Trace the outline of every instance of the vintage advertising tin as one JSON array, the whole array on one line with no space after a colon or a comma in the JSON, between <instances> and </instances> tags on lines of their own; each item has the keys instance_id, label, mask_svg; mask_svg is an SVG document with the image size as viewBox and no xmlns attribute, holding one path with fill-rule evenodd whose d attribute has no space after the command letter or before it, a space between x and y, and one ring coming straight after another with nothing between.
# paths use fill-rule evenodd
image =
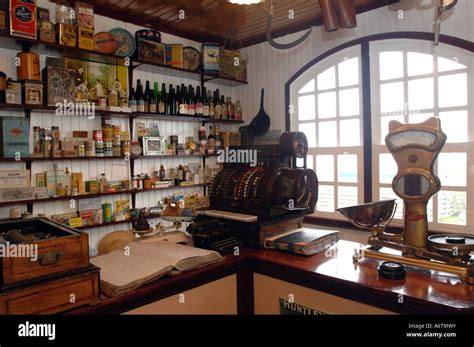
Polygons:
<instances>
[{"instance_id":1,"label":"vintage advertising tin","mask_svg":"<svg viewBox=\"0 0 474 347\"><path fill-rule=\"evenodd\" d=\"M14 36L22 37L32 39L37 39L36 4L36 0L10 0L10 34Z\"/></svg>"}]
</instances>

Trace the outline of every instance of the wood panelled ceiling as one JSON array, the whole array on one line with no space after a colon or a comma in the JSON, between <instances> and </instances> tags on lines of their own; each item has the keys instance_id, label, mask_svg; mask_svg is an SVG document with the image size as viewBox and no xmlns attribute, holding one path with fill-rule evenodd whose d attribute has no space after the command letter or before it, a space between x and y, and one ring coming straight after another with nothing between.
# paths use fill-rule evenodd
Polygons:
<instances>
[{"instance_id":1,"label":"wood panelled ceiling","mask_svg":"<svg viewBox=\"0 0 474 347\"><path fill-rule=\"evenodd\" d=\"M172 34L202 42L208 41L223 43L226 39L234 41L240 45L240 41L246 46L262 42L266 40L265 34L267 17L270 11L271 0L267 0L263 3L251 5L240 5L232 4L225 0L80 0L94 5L95 13L148 27ZM276 37L322 24L321 12L318 0L273 0L275 13L273 17L272 36ZM400 1L398 0L356 0L357 12L363 12ZM289 10L294 10L294 19L289 18ZM180 18L180 13L184 14L184 18ZM75 1L68 1L73 5Z\"/></svg>"}]
</instances>

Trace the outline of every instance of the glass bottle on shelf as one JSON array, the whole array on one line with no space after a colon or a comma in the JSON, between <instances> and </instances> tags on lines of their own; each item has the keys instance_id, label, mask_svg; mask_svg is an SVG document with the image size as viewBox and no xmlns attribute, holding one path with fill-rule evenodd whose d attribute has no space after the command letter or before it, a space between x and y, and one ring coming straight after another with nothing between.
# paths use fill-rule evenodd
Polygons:
<instances>
[{"instance_id":1,"label":"glass bottle on shelf","mask_svg":"<svg viewBox=\"0 0 474 347\"><path fill-rule=\"evenodd\" d=\"M232 103L231 97L227 97L226 103L228 112L228 119L231 120L235 120L235 105L236 104Z\"/></svg>"},{"instance_id":2,"label":"glass bottle on shelf","mask_svg":"<svg viewBox=\"0 0 474 347\"><path fill-rule=\"evenodd\" d=\"M148 111L150 113L156 113L157 111L157 102L154 91L151 91L149 94Z\"/></svg>"},{"instance_id":3,"label":"glass bottle on shelf","mask_svg":"<svg viewBox=\"0 0 474 347\"><path fill-rule=\"evenodd\" d=\"M240 101L236 101L235 110L235 120L242 120L242 110L241 103Z\"/></svg>"},{"instance_id":4,"label":"glass bottle on shelf","mask_svg":"<svg viewBox=\"0 0 474 347\"><path fill-rule=\"evenodd\" d=\"M137 112L137 103L135 97L135 89L133 88L131 88L131 90L129 98L129 106L134 114L135 113Z\"/></svg>"},{"instance_id":5,"label":"glass bottle on shelf","mask_svg":"<svg viewBox=\"0 0 474 347\"><path fill-rule=\"evenodd\" d=\"M166 115L166 106L167 98L166 87L165 83L162 83L162 87L161 90L159 103L158 108L159 108L158 113L161 115Z\"/></svg>"},{"instance_id":6,"label":"glass bottle on shelf","mask_svg":"<svg viewBox=\"0 0 474 347\"><path fill-rule=\"evenodd\" d=\"M160 181L164 181L166 178L166 170L165 170L163 165L160 165L159 175L159 179Z\"/></svg>"},{"instance_id":7,"label":"glass bottle on shelf","mask_svg":"<svg viewBox=\"0 0 474 347\"><path fill-rule=\"evenodd\" d=\"M146 81L146 85L144 94L143 98L144 100L144 112L147 113L149 112L150 94L151 93L150 88L150 82L148 81Z\"/></svg>"},{"instance_id":8,"label":"glass bottle on shelf","mask_svg":"<svg viewBox=\"0 0 474 347\"><path fill-rule=\"evenodd\" d=\"M199 117L203 117L203 103L201 95L201 89L199 85L197 88L195 99L195 115Z\"/></svg>"},{"instance_id":9,"label":"glass bottle on shelf","mask_svg":"<svg viewBox=\"0 0 474 347\"><path fill-rule=\"evenodd\" d=\"M167 104L167 112L165 112L169 115L174 115L175 113L175 100L174 89L172 85L173 84L169 84L169 89L167 101L166 106Z\"/></svg>"},{"instance_id":10,"label":"glass bottle on shelf","mask_svg":"<svg viewBox=\"0 0 474 347\"><path fill-rule=\"evenodd\" d=\"M219 91L220 90L216 90L214 93L214 109L215 107L214 115L214 119L221 119L222 113L222 105L220 100Z\"/></svg>"},{"instance_id":11,"label":"glass bottle on shelf","mask_svg":"<svg viewBox=\"0 0 474 347\"><path fill-rule=\"evenodd\" d=\"M143 97L143 87L139 78L137 81L136 95L135 98L137 102L137 112L142 113L146 112L145 111L145 103Z\"/></svg>"},{"instance_id":12,"label":"glass bottle on shelf","mask_svg":"<svg viewBox=\"0 0 474 347\"><path fill-rule=\"evenodd\" d=\"M213 97L212 91L209 90L208 93L207 97L209 106L209 118L214 119L215 117L215 105Z\"/></svg>"},{"instance_id":13,"label":"glass bottle on shelf","mask_svg":"<svg viewBox=\"0 0 474 347\"><path fill-rule=\"evenodd\" d=\"M202 116L208 118L209 116L210 110L209 105L208 98L205 86L203 89L202 96L203 109Z\"/></svg>"},{"instance_id":14,"label":"glass bottle on shelf","mask_svg":"<svg viewBox=\"0 0 474 347\"><path fill-rule=\"evenodd\" d=\"M194 88L190 85L189 84L188 93L188 110L187 114L191 116L194 116L195 114L195 103Z\"/></svg>"},{"instance_id":15,"label":"glass bottle on shelf","mask_svg":"<svg viewBox=\"0 0 474 347\"><path fill-rule=\"evenodd\" d=\"M216 139L213 133L213 130L211 125L209 128L209 135L207 141L207 154L212 155L216 154L215 153L215 149Z\"/></svg>"},{"instance_id":16,"label":"glass bottle on shelf","mask_svg":"<svg viewBox=\"0 0 474 347\"><path fill-rule=\"evenodd\" d=\"M181 89L179 85L176 87L175 102L175 115L179 115L180 113L181 95Z\"/></svg>"},{"instance_id":17,"label":"glass bottle on shelf","mask_svg":"<svg viewBox=\"0 0 474 347\"><path fill-rule=\"evenodd\" d=\"M157 104L155 113L158 113L159 109L159 104L160 96L158 82L154 82L153 93Z\"/></svg>"},{"instance_id":18,"label":"glass bottle on shelf","mask_svg":"<svg viewBox=\"0 0 474 347\"><path fill-rule=\"evenodd\" d=\"M226 104L224 95L222 95L221 98L221 109L222 111L221 115L221 119L226 120L230 119L229 118L229 112L227 104Z\"/></svg>"}]
</instances>

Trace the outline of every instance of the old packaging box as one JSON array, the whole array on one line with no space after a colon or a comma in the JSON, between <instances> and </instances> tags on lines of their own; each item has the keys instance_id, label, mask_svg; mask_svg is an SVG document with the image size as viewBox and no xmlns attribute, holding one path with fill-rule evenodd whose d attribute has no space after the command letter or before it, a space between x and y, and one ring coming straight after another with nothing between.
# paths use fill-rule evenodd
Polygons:
<instances>
[{"instance_id":1,"label":"old packaging box","mask_svg":"<svg viewBox=\"0 0 474 347\"><path fill-rule=\"evenodd\" d=\"M20 158L28 158L30 153L29 148L29 141L30 123L28 118L22 117L0 117L0 131L1 137L0 148L3 158L17 158L19 155Z\"/></svg>"}]
</instances>

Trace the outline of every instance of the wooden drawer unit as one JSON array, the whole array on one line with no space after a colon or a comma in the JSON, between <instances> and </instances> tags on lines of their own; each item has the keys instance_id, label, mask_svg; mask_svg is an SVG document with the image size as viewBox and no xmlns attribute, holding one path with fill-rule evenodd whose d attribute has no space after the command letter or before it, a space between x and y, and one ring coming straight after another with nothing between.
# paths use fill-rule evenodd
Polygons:
<instances>
[{"instance_id":1,"label":"wooden drawer unit","mask_svg":"<svg viewBox=\"0 0 474 347\"><path fill-rule=\"evenodd\" d=\"M25 253L21 256L9 256L1 257L0 265L1 269L2 280L1 284L3 289L7 289L34 279L44 278L49 276L53 276L77 269L85 268L89 266L89 257L88 236L87 234L57 223L47 219L36 218L27 220L6 220L0 222L0 234L8 243L8 245L13 245L33 247L28 249L29 253ZM26 234L34 232L38 235L51 235L52 238L44 239L28 244L16 244L10 240L7 236L11 230L19 230Z\"/></svg>"},{"instance_id":2,"label":"wooden drawer unit","mask_svg":"<svg viewBox=\"0 0 474 347\"><path fill-rule=\"evenodd\" d=\"M52 281L40 282L36 284L7 291L0 295L0 314L53 314L63 312L81 306L95 303L99 301L99 269L92 266L89 268L73 272L69 275Z\"/></svg>"}]
</instances>

